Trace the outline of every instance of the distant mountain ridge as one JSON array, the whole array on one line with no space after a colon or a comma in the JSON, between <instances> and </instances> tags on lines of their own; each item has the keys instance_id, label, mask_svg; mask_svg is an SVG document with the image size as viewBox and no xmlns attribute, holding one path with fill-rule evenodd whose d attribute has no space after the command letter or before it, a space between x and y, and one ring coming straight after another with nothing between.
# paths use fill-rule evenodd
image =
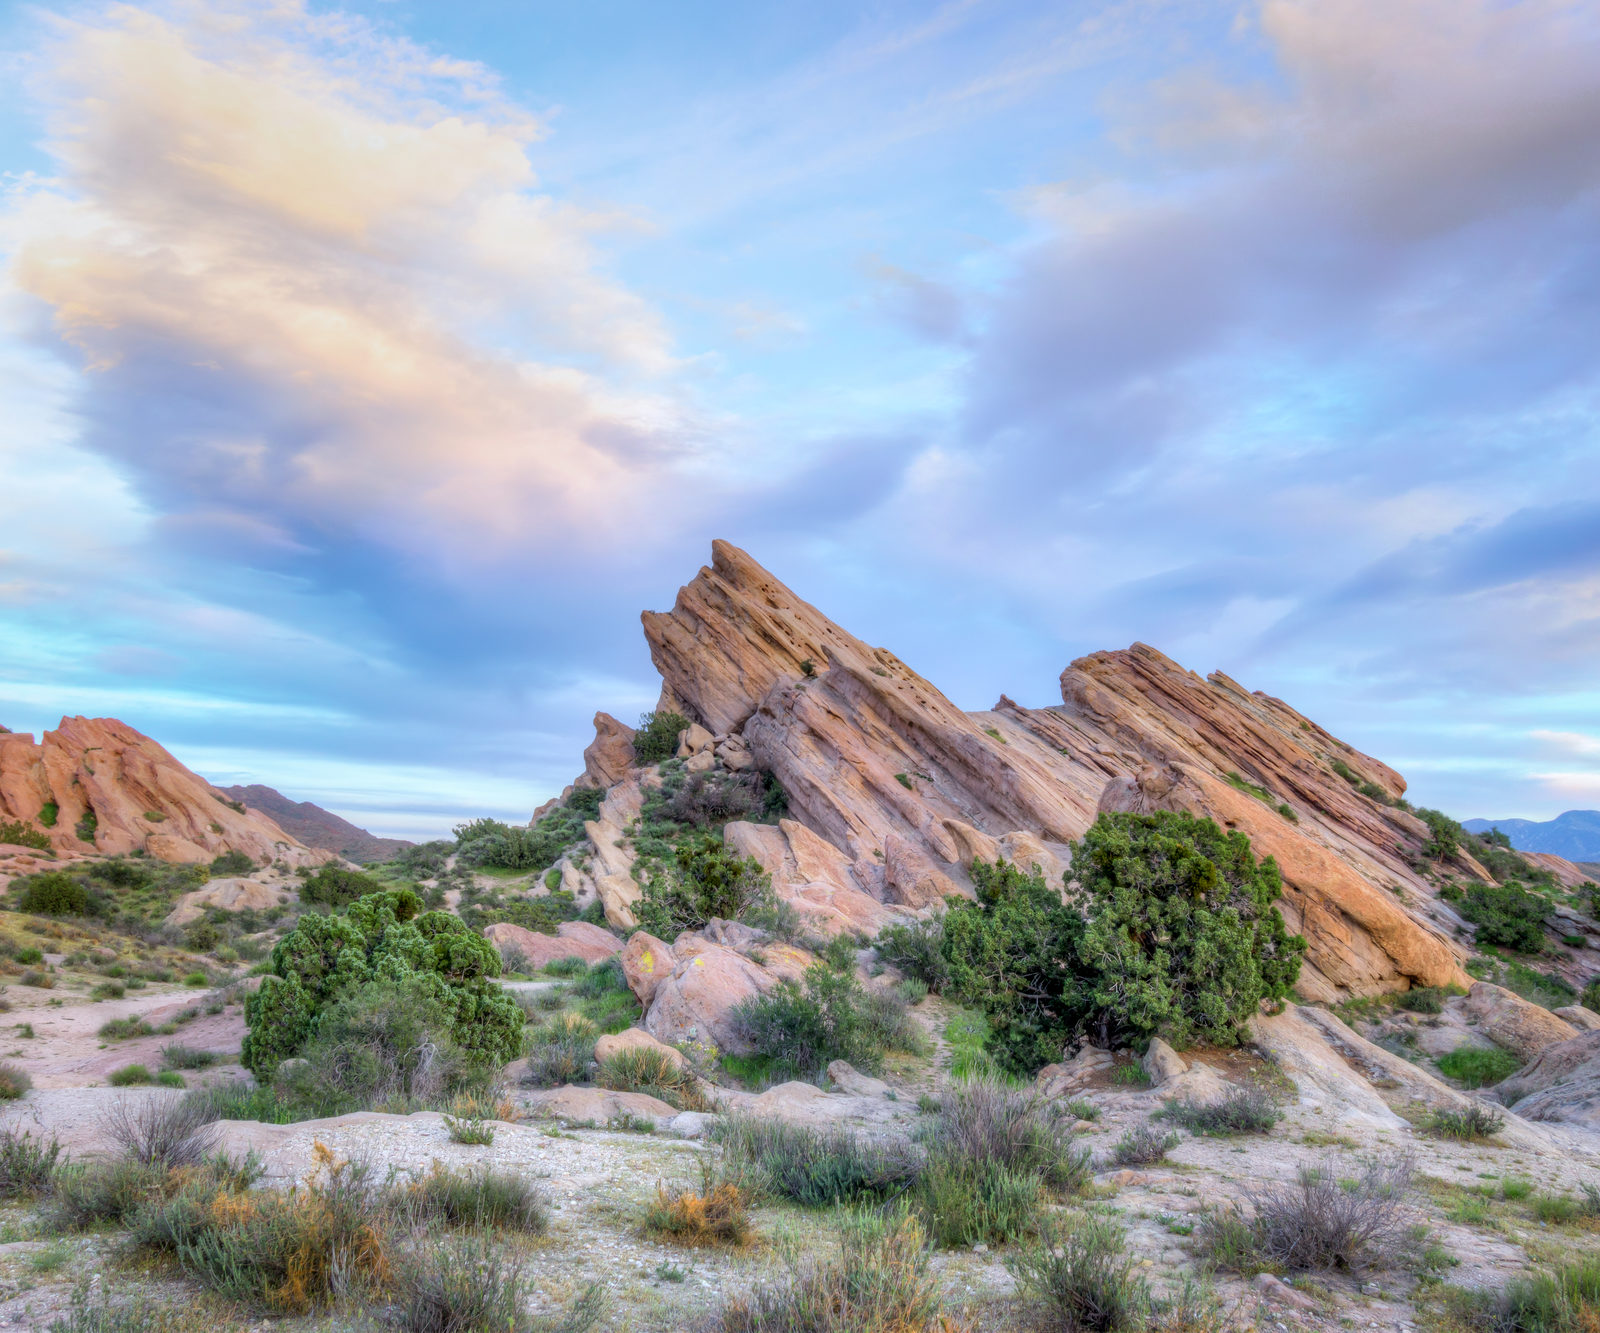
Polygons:
<instances>
[{"instance_id":1,"label":"distant mountain ridge","mask_svg":"<svg viewBox=\"0 0 1600 1333\"><path fill-rule=\"evenodd\" d=\"M352 861L367 863L387 860L414 844L410 841L377 836L310 802L295 802L269 786L252 784L217 788L229 797L266 814L287 832L307 846L336 852Z\"/></svg>"},{"instance_id":2,"label":"distant mountain ridge","mask_svg":"<svg viewBox=\"0 0 1600 1333\"><path fill-rule=\"evenodd\" d=\"M1600 862L1600 810L1570 810L1549 821L1534 821L1516 818L1495 820L1475 819L1464 821L1463 827L1475 833L1481 833L1497 827L1518 851L1556 854L1572 861Z\"/></svg>"}]
</instances>

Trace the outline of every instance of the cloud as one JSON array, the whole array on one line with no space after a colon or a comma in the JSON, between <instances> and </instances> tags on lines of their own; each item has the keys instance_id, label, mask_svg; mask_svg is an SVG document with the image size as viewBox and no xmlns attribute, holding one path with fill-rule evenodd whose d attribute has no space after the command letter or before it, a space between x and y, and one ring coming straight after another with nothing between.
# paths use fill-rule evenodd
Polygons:
<instances>
[{"instance_id":1,"label":"cloud","mask_svg":"<svg viewBox=\"0 0 1600 1333\"><path fill-rule=\"evenodd\" d=\"M83 360L85 443L122 467L167 521L163 539L231 550L239 562L284 568L356 542L465 577L488 562L579 544L595 548L651 526L655 493L701 445L669 381L677 361L660 315L605 271L594 242L619 221L540 194L530 156L541 126L496 99L488 73L385 38L349 18L327 19L289 4L159 12L118 6L96 21L60 21L39 78L58 175L21 193L9 222L12 280Z\"/></svg>"}]
</instances>

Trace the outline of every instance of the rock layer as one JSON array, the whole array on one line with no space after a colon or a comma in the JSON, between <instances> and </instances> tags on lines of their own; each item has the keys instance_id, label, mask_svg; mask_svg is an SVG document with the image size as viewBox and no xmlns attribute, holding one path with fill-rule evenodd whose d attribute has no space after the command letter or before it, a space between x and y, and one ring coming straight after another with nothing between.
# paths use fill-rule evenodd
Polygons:
<instances>
[{"instance_id":1,"label":"rock layer","mask_svg":"<svg viewBox=\"0 0 1600 1333\"><path fill-rule=\"evenodd\" d=\"M203 862L229 851L240 851L259 863L281 860L293 865L319 864L334 859L333 852L306 848L263 812L239 805L182 764L156 742L116 719L71 717L36 743L28 733L0 733L0 819L25 821L45 830L56 850L82 854L123 854L140 851L165 862Z\"/></svg>"}]
</instances>

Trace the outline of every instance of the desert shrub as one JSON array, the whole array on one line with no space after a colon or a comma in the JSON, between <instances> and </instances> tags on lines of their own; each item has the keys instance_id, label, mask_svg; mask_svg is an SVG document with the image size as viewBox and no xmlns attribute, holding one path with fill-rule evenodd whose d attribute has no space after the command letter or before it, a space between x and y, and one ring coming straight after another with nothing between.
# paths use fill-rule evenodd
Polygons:
<instances>
[{"instance_id":1,"label":"desert shrub","mask_svg":"<svg viewBox=\"0 0 1600 1333\"><path fill-rule=\"evenodd\" d=\"M621 1049L599 1063L595 1078L596 1086L621 1091L645 1092L681 1110L711 1110L697 1078L684 1061L662 1050L646 1047Z\"/></svg>"},{"instance_id":2,"label":"desert shrub","mask_svg":"<svg viewBox=\"0 0 1600 1333\"><path fill-rule=\"evenodd\" d=\"M32 1088L31 1077L19 1066L6 1062L0 1062L0 1101L10 1101L17 1100L24 1096Z\"/></svg>"},{"instance_id":3,"label":"desert shrub","mask_svg":"<svg viewBox=\"0 0 1600 1333\"><path fill-rule=\"evenodd\" d=\"M633 746L636 758L641 765L658 763L673 756L676 750L678 734L690 727L689 719L673 711L658 710L642 714L633 738Z\"/></svg>"},{"instance_id":4,"label":"desert shrub","mask_svg":"<svg viewBox=\"0 0 1600 1333\"><path fill-rule=\"evenodd\" d=\"M173 1175L165 1166L140 1163L123 1158L106 1160L72 1161L61 1164L53 1174L46 1218L54 1230L77 1231L107 1223L122 1224L132 1218L148 1201L162 1197Z\"/></svg>"},{"instance_id":5,"label":"desert shrub","mask_svg":"<svg viewBox=\"0 0 1600 1333\"><path fill-rule=\"evenodd\" d=\"M97 1281L76 1284L71 1295L67 1313L47 1326L49 1333L190 1333L193 1327L191 1312L186 1303L182 1308L154 1304L144 1292L126 1296L104 1289Z\"/></svg>"},{"instance_id":6,"label":"desert shrub","mask_svg":"<svg viewBox=\"0 0 1600 1333\"><path fill-rule=\"evenodd\" d=\"M374 876L332 863L320 867L302 883L298 894L303 902L321 904L336 909L346 907L363 897L385 892L385 884Z\"/></svg>"},{"instance_id":7,"label":"desert shrub","mask_svg":"<svg viewBox=\"0 0 1600 1333\"><path fill-rule=\"evenodd\" d=\"M523 1311L534 1290L522 1257L498 1246L486 1235L440 1238L422 1233L396 1257L392 1284L394 1296L389 1323L404 1333L591 1333L608 1308L602 1287L591 1285L560 1316L530 1320Z\"/></svg>"},{"instance_id":8,"label":"desert shrub","mask_svg":"<svg viewBox=\"0 0 1600 1333\"><path fill-rule=\"evenodd\" d=\"M154 1081L151 1072L144 1064L134 1063L122 1067L110 1073L107 1077L108 1085L116 1087L146 1085Z\"/></svg>"},{"instance_id":9,"label":"desert shrub","mask_svg":"<svg viewBox=\"0 0 1600 1333\"><path fill-rule=\"evenodd\" d=\"M1038 1241L1006 1257L1006 1264L1039 1328L1064 1333L1109 1333L1144 1328L1152 1303L1146 1283L1134 1274L1132 1259L1127 1255L1124 1232L1111 1218L1089 1214L1081 1214L1064 1221L1045 1216L1040 1218Z\"/></svg>"},{"instance_id":10,"label":"desert shrub","mask_svg":"<svg viewBox=\"0 0 1600 1333\"><path fill-rule=\"evenodd\" d=\"M1446 860L1456 855L1462 843L1470 837L1460 824L1440 811L1419 807L1412 812L1428 827L1429 837L1423 848L1423 856L1435 860Z\"/></svg>"},{"instance_id":11,"label":"desert shrub","mask_svg":"<svg viewBox=\"0 0 1600 1333\"><path fill-rule=\"evenodd\" d=\"M0 844L29 847L36 850L47 851L52 848L47 834L25 821L0 821Z\"/></svg>"},{"instance_id":12,"label":"desert shrub","mask_svg":"<svg viewBox=\"0 0 1600 1333\"><path fill-rule=\"evenodd\" d=\"M222 932L217 925L210 921L202 919L194 922L185 930L183 937L183 945L188 951L200 953L207 952L218 947L223 938Z\"/></svg>"},{"instance_id":13,"label":"desert shrub","mask_svg":"<svg viewBox=\"0 0 1600 1333\"><path fill-rule=\"evenodd\" d=\"M720 840L707 836L685 840L677 846L671 866L650 878L633 910L642 928L670 943L683 931L702 929L711 919L738 920L772 898L770 877L753 858L743 858L724 847Z\"/></svg>"},{"instance_id":14,"label":"desert shrub","mask_svg":"<svg viewBox=\"0 0 1600 1333\"><path fill-rule=\"evenodd\" d=\"M1395 999L1396 1006L1407 1011L1433 1015L1442 1013L1446 996L1446 992L1440 987L1417 987L1401 993Z\"/></svg>"},{"instance_id":15,"label":"desert shrub","mask_svg":"<svg viewBox=\"0 0 1600 1333\"><path fill-rule=\"evenodd\" d=\"M222 1061L223 1053L191 1047L181 1043L173 1043L163 1047L161 1051L163 1062L168 1069L186 1070L197 1070L210 1067Z\"/></svg>"},{"instance_id":16,"label":"desert shrub","mask_svg":"<svg viewBox=\"0 0 1600 1333\"><path fill-rule=\"evenodd\" d=\"M1247 1195L1252 1211L1250 1224L1257 1253L1270 1264L1292 1270L1341 1269L1352 1272L1393 1259L1409 1240L1409 1226L1403 1207L1414 1173L1414 1161L1408 1155L1388 1163L1369 1162L1354 1180L1341 1179L1336 1163L1330 1161L1317 1168L1301 1167L1294 1182L1252 1189Z\"/></svg>"},{"instance_id":17,"label":"desert shrub","mask_svg":"<svg viewBox=\"0 0 1600 1333\"><path fill-rule=\"evenodd\" d=\"M824 957L808 967L801 982L785 979L767 993L742 1003L732 1012L735 1021L759 1054L771 1059L774 1069L792 1077L815 1080L832 1060L843 1059L859 1069L880 1070L886 1051L921 1052L925 1044L902 999L892 991L866 990L856 975L852 960L839 967Z\"/></svg>"},{"instance_id":18,"label":"desert shrub","mask_svg":"<svg viewBox=\"0 0 1600 1333\"><path fill-rule=\"evenodd\" d=\"M134 1241L150 1249L172 1253L185 1273L234 1301L279 1312L302 1313L329 1305L336 1295L378 1291L387 1284L391 1269L387 1241L366 1170L357 1164L336 1161L322 1148L318 1174L293 1191L257 1190L244 1193L202 1178L183 1182L171 1196L142 1209L132 1228Z\"/></svg>"},{"instance_id":19,"label":"desert shrub","mask_svg":"<svg viewBox=\"0 0 1600 1333\"><path fill-rule=\"evenodd\" d=\"M39 948L32 946L25 946L16 949L13 955L15 961L22 964L38 964L43 962L43 953Z\"/></svg>"},{"instance_id":20,"label":"desert shrub","mask_svg":"<svg viewBox=\"0 0 1600 1333\"><path fill-rule=\"evenodd\" d=\"M749 1214L749 1201L745 1187L740 1182L729 1179L717 1180L710 1162L701 1161L701 1182L697 1187L684 1183L671 1186L658 1183L655 1195L645 1206L641 1220L642 1229L648 1234L680 1244L698 1246L745 1247L755 1238L755 1230Z\"/></svg>"},{"instance_id":21,"label":"desert shrub","mask_svg":"<svg viewBox=\"0 0 1600 1333\"><path fill-rule=\"evenodd\" d=\"M562 1013L541 1027L530 1030L525 1083L537 1087L552 1087L585 1080L594 1061L594 1047L600 1032L593 1021L579 1014Z\"/></svg>"},{"instance_id":22,"label":"desert shrub","mask_svg":"<svg viewBox=\"0 0 1600 1333\"><path fill-rule=\"evenodd\" d=\"M124 1160L167 1170L199 1165L215 1150L218 1136L216 1111L203 1099L181 1096L175 1097L161 1096L119 1099L101 1115L102 1134L119 1148Z\"/></svg>"},{"instance_id":23,"label":"desert shrub","mask_svg":"<svg viewBox=\"0 0 1600 1333\"><path fill-rule=\"evenodd\" d=\"M136 1037L154 1035L155 1031L145 1020L132 1016L109 1020L100 1027L97 1035L108 1040L123 1040Z\"/></svg>"},{"instance_id":24,"label":"desert shrub","mask_svg":"<svg viewBox=\"0 0 1600 1333\"><path fill-rule=\"evenodd\" d=\"M838 1257L805 1261L791 1258L788 1279L730 1299L706 1325L708 1333L958 1333L958 1325L946 1314L938 1280L931 1270L928 1243L918 1218L902 1209L888 1213L853 1213L841 1223Z\"/></svg>"},{"instance_id":25,"label":"desert shrub","mask_svg":"<svg viewBox=\"0 0 1600 1333\"><path fill-rule=\"evenodd\" d=\"M1275 904L1282 882L1271 857L1257 863L1247 837L1183 813L1148 814L1102 813L1073 853L1079 892L1068 904L1044 880L1005 863L973 865L977 902L952 902L943 919L943 952L954 997L986 1009L992 1027L994 1052L1008 1069L1029 1072L1058 1057L1071 1038L1089 1031L1107 1048L1160 1034L1179 1046L1202 1040L1228 1045L1237 1043L1262 1000L1287 996L1298 972L1305 941L1288 935Z\"/></svg>"},{"instance_id":26,"label":"desert shrub","mask_svg":"<svg viewBox=\"0 0 1600 1333\"><path fill-rule=\"evenodd\" d=\"M496 1134L494 1126L482 1115L470 1115L459 1118L446 1113L442 1118L452 1142L469 1146L488 1146L493 1144Z\"/></svg>"},{"instance_id":27,"label":"desert shrub","mask_svg":"<svg viewBox=\"0 0 1600 1333\"><path fill-rule=\"evenodd\" d=\"M90 891L81 880L63 871L45 871L20 880L21 891L14 902L18 911L35 915L48 916L99 916L104 908L98 896Z\"/></svg>"},{"instance_id":28,"label":"desert shrub","mask_svg":"<svg viewBox=\"0 0 1600 1333\"><path fill-rule=\"evenodd\" d=\"M1461 914L1476 925L1475 942L1480 945L1491 945L1509 948L1526 953L1538 953L1545 945L1544 917L1552 910L1549 902L1542 897L1511 884L1499 885L1475 884L1469 887L1461 904Z\"/></svg>"},{"instance_id":29,"label":"desert shrub","mask_svg":"<svg viewBox=\"0 0 1600 1333\"><path fill-rule=\"evenodd\" d=\"M1582 992L1579 1003L1594 1012L1600 1013L1600 977L1596 977L1587 983Z\"/></svg>"},{"instance_id":30,"label":"desert shrub","mask_svg":"<svg viewBox=\"0 0 1600 1333\"><path fill-rule=\"evenodd\" d=\"M571 956L556 959L544 965L543 972L548 976L560 978L571 978L583 975L587 970L588 966L581 957Z\"/></svg>"},{"instance_id":31,"label":"desert shrub","mask_svg":"<svg viewBox=\"0 0 1600 1333\"><path fill-rule=\"evenodd\" d=\"M319 1017L315 1033L301 1050L302 1063L280 1077L286 1093L319 1115L333 1115L386 1103L406 1108L436 1102L466 1086L476 1072L453 1043L454 1015L447 1001L413 977L404 981L380 981L355 989L332 1002Z\"/></svg>"},{"instance_id":32,"label":"desert shrub","mask_svg":"<svg viewBox=\"0 0 1600 1333\"><path fill-rule=\"evenodd\" d=\"M1433 1112L1424 1122L1423 1129L1434 1136L1462 1141L1477 1141L1489 1138L1498 1133L1505 1125L1505 1116L1498 1111L1481 1103L1474 1102L1460 1109L1440 1109Z\"/></svg>"},{"instance_id":33,"label":"desert shrub","mask_svg":"<svg viewBox=\"0 0 1600 1333\"><path fill-rule=\"evenodd\" d=\"M1437 1062L1440 1071L1448 1077L1474 1088L1495 1084L1509 1077L1521 1067L1523 1062L1510 1052L1497 1048L1478 1048L1463 1045L1439 1058Z\"/></svg>"},{"instance_id":34,"label":"desert shrub","mask_svg":"<svg viewBox=\"0 0 1600 1333\"><path fill-rule=\"evenodd\" d=\"M1170 1132L1163 1132L1148 1121L1125 1132L1112 1151L1112 1162L1119 1167L1146 1166L1164 1161L1168 1152L1179 1144L1179 1136Z\"/></svg>"},{"instance_id":35,"label":"desert shrub","mask_svg":"<svg viewBox=\"0 0 1600 1333\"><path fill-rule=\"evenodd\" d=\"M783 803L783 793L769 775L753 770L738 772L716 769L703 773L689 773L652 815L699 829L718 828L730 821L747 819L758 822L768 818Z\"/></svg>"},{"instance_id":36,"label":"desert shrub","mask_svg":"<svg viewBox=\"0 0 1600 1333\"><path fill-rule=\"evenodd\" d=\"M498 1066L518 1055L523 1018L513 999L492 982L500 967L495 947L453 915L438 910L417 914L419 902L410 890L366 895L339 916L306 915L275 947L259 991L245 998L246 1035L241 1059L258 1077L269 1081L281 1061L297 1054L318 1032L324 1014L335 1002L380 981L433 1001L448 1017L447 1034L451 1045L470 1063Z\"/></svg>"},{"instance_id":37,"label":"desert shrub","mask_svg":"<svg viewBox=\"0 0 1600 1333\"><path fill-rule=\"evenodd\" d=\"M944 932L942 918L937 916L902 924L893 924L884 928L873 943L881 960L896 967L909 978L923 983L930 992L941 993L949 983L950 972L942 951Z\"/></svg>"},{"instance_id":38,"label":"desert shrub","mask_svg":"<svg viewBox=\"0 0 1600 1333\"><path fill-rule=\"evenodd\" d=\"M846 1202L880 1200L904 1191L918 1175L922 1158L902 1139L877 1140L845 1127L819 1128L732 1113L713 1133L722 1146L727 1167L760 1191L810 1207Z\"/></svg>"},{"instance_id":39,"label":"desert shrub","mask_svg":"<svg viewBox=\"0 0 1600 1333\"><path fill-rule=\"evenodd\" d=\"M390 1189L390 1204L415 1225L438 1222L451 1227L507 1229L532 1234L543 1234L549 1226L548 1202L537 1186L524 1176L510 1171L498 1171L485 1166L467 1171L454 1170L435 1164L429 1172Z\"/></svg>"},{"instance_id":40,"label":"desert shrub","mask_svg":"<svg viewBox=\"0 0 1600 1333\"><path fill-rule=\"evenodd\" d=\"M252 858L244 852L230 849L214 858L210 867L212 875L220 877L249 875L257 866Z\"/></svg>"},{"instance_id":41,"label":"desert shrub","mask_svg":"<svg viewBox=\"0 0 1600 1333\"><path fill-rule=\"evenodd\" d=\"M1492 1297L1476 1303L1485 1317L1482 1325L1495 1333L1586 1333L1600 1324L1600 1261L1588 1256L1561 1265L1550 1271L1512 1280L1497 1303Z\"/></svg>"},{"instance_id":42,"label":"desert shrub","mask_svg":"<svg viewBox=\"0 0 1600 1333\"><path fill-rule=\"evenodd\" d=\"M54 989L56 982L53 973L34 970L27 970L18 978L19 984L47 990Z\"/></svg>"},{"instance_id":43,"label":"desert shrub","mask_svg":"<svg viewBox=\"0 0 1600 1333\"><path fill-rule=\"evenodd\" d=\"M38 1197L50 1191L53 1177L60 1160L61 1146L53 1135L47 1143L43 1138L35 1138L30 1132L0 1127L0 1200Z\"/></svg>"},{"instance_id":44,"label":"desert shrub","mask_svg":"<svg viewBox=\"0 0 1600 1333\"><path fill-rule=\"evenodd\" d=\"M1069 1113L1030 1090L1015 1089L993 1078L978 1078L951 1088L925 1132L926 1161L918 1186L918 1201L930 1233L942 1245L959 1245L981 1240L1004 1242L1032 1229L1046 1188L1063 1191L1081 1188L1089 1178L1088 1154L1075 1148Z\"/></svg>"},{"instance_id":45,"label":"desert shrub","mask_svg":"<svg viewBox=\"0 0 1600 1333\"><path fill-rule=\"evenodd\" d=\"M1219 1101L1207 1103L1190 1098L1166 1099L1161 1114L1193 1134L1219 1136L1269 1132L1282 1116L1268 1090L1256 1085L1231 1088Z\"/></svg>"}]
</instances>

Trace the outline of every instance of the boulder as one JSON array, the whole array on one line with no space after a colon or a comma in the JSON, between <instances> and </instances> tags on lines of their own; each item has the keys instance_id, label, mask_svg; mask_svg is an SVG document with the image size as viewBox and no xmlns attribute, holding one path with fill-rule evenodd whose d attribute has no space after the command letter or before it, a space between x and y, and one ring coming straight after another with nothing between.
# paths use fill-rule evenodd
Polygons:
<instances>
[{"instance_id":1,"label":"boulder","mask_svg":"<svg viewBox=\"0 0 1600 1333\"><path fill-rule=\"evenodd\" d=\"M667 1125L679 1115L679 1110L664 1102L645 1093L616 1091L568 1084L557 1088L526 1092L522 1099L535 1114L561 1119L568 1122L589 1123L603 1127L612 1120L627 1116L649 1119L659 1127Z\"/></svg>"},{"instance_id":2,"label":"boulder","mask_svg":"<svg viewBox=\"0 0 1600 1333\"><path fill-rule=\"evenodd\" d=\"M1112 1053L1092 1046L1085 1042L1074 1057L1068 1061L1043 1066L1035 1076L1035 1088L1046 1096L1054 1098L1070 1098L1108 1072L1116 1062Z\"/></svg>"},{"instance_id":3,"label":"boulder","mask_svg":"<svg viewBox=\"0 0 1600 1333\"><path fill-rule=\"evenodd\" d=\"M264 911L278 904L286 895L282 888L251 879L230 877L211 880L203 887L180 896L165 920L167 926L182 927L202 917L212 908L232 912L247 910Z\"/></svg>"},{"instance_id":4,"label":"boulder","mask_svg":"<svg viewBox=\"0 0 1600 1333\"><path fill-rule=\"evenodd\" d=\"M671 973L675 960L671 947L645 931L639 930L631 935L621 953L621 963L630 988L643 1006L648 1010L661 980Z\"/></svg>"},{"instance_id":5,"label":"boulder","mask_svg":"<svg viewBox=\"0 0 1600 1333\"><path fill-rule=\"evenodd\" d=\"M1600 1129L1600 1030L1590 1030L1566 1041L1548 1045L1517 1073L1495 1086L1494 1095L1524 1118L1551 1121L1571 1121Z\"/></svg>"},{"instance_id":6,"label":"boulder","mask_svg":"<svg viewBox=\"0 0 1600 1333\"><path fill-rule=\"evenodd\" d=\"M598 1063L624 1051L641 1050L652 1050L660 1052L676 1066L682 1068L685 1059L679 1051L659 1041L642 1028L629 1028L619 1033L603 1035L597 1039L595 1047L595 1058Z\"/></svg>"},{"instance_id":7,"label":"boulder","mask_svg":"<svg viewBox=\"0 0 1600 1333\"><path fill-rule=\"evenodd\" d=\"M634 748L634 730L605 712L597 712L594 717L595 739L584 751L584 776L590 786L608 788L625 778L636 763Z\"/></svg>"},{"instance_id":8,"label":"boulder","mask_svg":"<svg viewBox=\"0 0 1600 1333\"><path fill-rule=\"evenodd\" d=\"M738 930L714 929L715 925L702 932L683 934L674 942L672 970L658 982L644 1025L659 1041L697 1053L696 1058L712 1058L716 1053L749 1054L754 1050L733 1017L736 1007L769 991L784 978L798 980L812 961L810 954L787 945L769 942L759 944L760 963L713 938L717 933L738 940Z\"/></svg>"},{"instance_id":9,"label":"boulder","mask_svg":"<svg viewBox=\"0 0 1600 1333\"><path fill-rule=\"evenodd\" d=\"M1141 1061L1141 1065L1152 1087L1160 1087L1188 1072L1189 1065L1160 1037L1153 1037Z\"/></svg>"},{"instance_id":10,"label":"boulder","mask_svg":"<svg viewBox=\"0 0 1600 1333\"><path fill-rule=\"evenodd\" d=\"M843 1059L831 1061L827 1068L827 1075L832 1084L841 1092L855 1096L876 1097L886 1095L890 1090L889 1085L883 1081L860 1072Z\"/></svg>"},{"instance_id":11,"label":"boulder","mask_svg":"<svg viewBox=\"0 0 1600 1333\"><path fill-rule=\"evenodd\" d=\"M1555 1016L1567 1022L1580 1031L1593 1031L1600 1030L1600 1014L1582 1005L1569 1005L1551 1011Z\"/></svg>"},{"instance_id":12,"label":"boulder","mask_svg":"<svg viewBox=\"0 0 1600 1333\"><path fill-rule=\"evenodd\" d=\"M693 722L689 727L679 734L676 756L685 759L712 751L715 741L714 736L705 727Z\"/></svg>"},{"instance_id":13,"label":"boulder","mask_svg":"<svg viewBox=\"0 0 1600 1333\"><path fill-rule=\"evenodd\" d=\"M1475 1022L1479 1030L1497 1044L1526 1061L1532 1060L1546 1047L1569 1040L1578 1035L1578 1029L1572 1024L1503 987L1480 981L1472 985L1463 1007L1464 1013Z\"/></svg>"},{"instance_id":14,"label":"boulder","mask_svg":"<svg viewBox=\"0 0 1600 1333\"><path fill-rule=\"evenodd\" d=\"M483 935L503 951L510 946L520 951L534 970L563 958L578 957L588 964L599 962L619 952L623 946L621 940L602 928L587 922L573 921L561 924L554 935L538 932L507 922L496 923L484 928Z\"/></svg>"}]
</instances>

